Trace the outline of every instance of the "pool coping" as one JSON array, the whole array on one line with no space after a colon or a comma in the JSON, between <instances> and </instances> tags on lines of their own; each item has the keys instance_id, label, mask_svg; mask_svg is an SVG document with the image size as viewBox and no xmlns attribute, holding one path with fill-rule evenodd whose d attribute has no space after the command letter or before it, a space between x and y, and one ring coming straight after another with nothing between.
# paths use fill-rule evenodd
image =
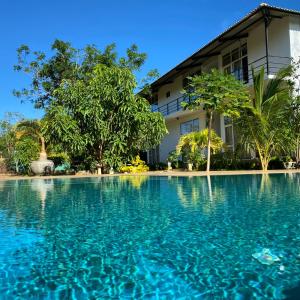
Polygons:
<instances>
[{"instance_id":1,"label":"pool coping","mask_svg":"<svg viewBox=\"0 0 300 300\"><path fill-rule=\"evenodd\" d=\"M83 175L85 174L75 175L61 175L39 176L25 176L0 174L0 181L15 180L21 180L44 179L53 179L72 178L76 179L77 178L89 178L108 177L131 176L167 176L182 177L217 176L240 175L251 175L274 174L293 174L300 173L300 169L294 169L290 170L270 170L266 171L258 170L250 170L252 171L247 170L227 171L211 171L208 173L204 171L180 171L176 170L164 171L152 171L135 174L122 174L118 173L114 174L104 174L100 175L96 174L89 174Z\"/></svg>"}]
</instances>

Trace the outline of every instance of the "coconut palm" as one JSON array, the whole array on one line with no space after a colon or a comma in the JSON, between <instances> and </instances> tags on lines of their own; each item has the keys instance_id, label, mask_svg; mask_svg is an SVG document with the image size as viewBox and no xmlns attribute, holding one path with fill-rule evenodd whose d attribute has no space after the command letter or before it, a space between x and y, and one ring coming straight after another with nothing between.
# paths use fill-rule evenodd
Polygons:
<instances>
[{"instance_id":1,"label":"coconut palm","mask_svg":"<svg viewBox=\"0 0 300 300\"><path fill-rule=\"evenodd\" d=\"M292 70L290 66L279 71L274 79L265 80L265 71L263 67L257 74L252 69L253 83L253 92L251 105L248 108L244 108L243 112L237 122L237 128L240 132L240 137L243 143L249 149L255 149L258 153L263 171L267 170L269 162L272 156L288 149L292 139L291 138L292 134L290 124L290 119L292 115L292 95L293 83L289 80Z\"/></svg>"}]
</instances>

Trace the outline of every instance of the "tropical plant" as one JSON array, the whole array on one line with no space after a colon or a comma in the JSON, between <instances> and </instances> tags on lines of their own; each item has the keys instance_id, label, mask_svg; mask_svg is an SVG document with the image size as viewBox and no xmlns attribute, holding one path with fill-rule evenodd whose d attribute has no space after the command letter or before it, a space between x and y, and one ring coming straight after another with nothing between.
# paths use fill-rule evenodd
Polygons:
<instances>
[{"instance_id":1,"label":"tropical plant","mask_svg":"<svg viewBox=\"0 0 300 300\"><path fill-rule=\"evenodd\" d=\"M64 149L73 155L94 158L102 168L107 166L117 168L130 158L135 156L141 151L151 149L160 143L161 139L167 132L164 119L160 113L153 113L147 100L135 94L136 83L135 77L129 68L113 66L109 67L100 64L96 66L92 73L88 76L90 80L67 80L62 83L55 93L55 98L48 107L44 118L45 132L51 142L61 144Z\"/></svg>"},{"instance_id":2,"label":"tropical plant","mask_svg":"<svg viewBox=\"0 0 300 300\"><path fill-rule=\"evenodd\" d=\"M192 132L181 136L176 147L176 151L177 155L181 155L187 159L188 163L201 163L201 159L203 160L205 156L204 154L204 150L207 149L209 136L209 130L207 128L197 132ZM221 150L223 146L223 141L212 128L210 131L210 147L213 153L215 153Z\"/></svg>"},{"instance_id":3,"label":"tropical plant","mask_svg":"<svg viewBox=\"0 0 300 300\"><path fill-rule=\"evenodd\" d=\"M35 139L40 145L40 155L44 157L48 156L47 155L46 152L45 139L42 133L42 122L39 120L23 120L16 125L16 133L17 139L19 139L23 137L30 137L31 139Z\"/></svg>"},{"instance_id":4,"label":"tropical plant","mask_svg":"<svg viewBox=\"0 0 300 300\"><path fill-rule=\"evenodd\" d=\"M233 118L239 117L240 113L240 108L248 104L249 99L249 95L245 85L240 81L231 76L233 75L225 74L215 69L209 73L205 73L189 78L190 82L185 93L192 101L181 103L185 109L194 110L204 109L207 113L208 119L208 128L207 151L207 172L209 172L210 168L211 147L212 133L212 126L213 118L216 113Z\"/></svg>"},{"instance_id":5,"label":"tropical plant","mask_svg":"<svg viewBox=\"0 0 300 300\"><path fill-rule=\"evenodd\" d=\"M149 171L149 168L143 160L141 160L139 156L137 156L133 159L132 160L130 165L125 165L120 168L120 172L125 173L138 173L145 172Z\"/></svg>"},{"instance_id":6,"label":"tropical plant","mask_svg":"<svg viewBox=\"0 0 300 300\"><path fill-rule=\"evenodd\" d=\"M13 160L14 158L15 170L16 172L25 174L29 173L30 167L30 163L35 160L39 157L40 150L40 146L39 142L35 139L29 136L23 136L17 139L19 140L16 143Z\"/></svg>"},{"instance_id":7,"label":"tropical plant","mask_svg":"<svg viewBox=\"0 0 300 300\"><path fill-rule=\"evenodd\" d=\"M240 117L237 121L237 128L239 131L240 137L244 144L249 149L255 149L258 153L263 171L266 171L271 158L275 155L283 153L291 149L294 137L290 122L293 112L292 104L293 98L293 83L289 80L291 75L292 69L290 66L279 71L274 79L266 80L264 67L257 74L252 69L253 83L254 87L251 105L243 109Z\"/></svg>"}]
</instances>

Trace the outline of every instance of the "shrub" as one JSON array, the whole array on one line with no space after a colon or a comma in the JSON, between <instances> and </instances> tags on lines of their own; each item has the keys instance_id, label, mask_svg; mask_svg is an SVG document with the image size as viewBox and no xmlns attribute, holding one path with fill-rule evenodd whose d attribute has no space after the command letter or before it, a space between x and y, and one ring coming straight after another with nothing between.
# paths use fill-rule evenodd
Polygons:
<instances>
[{"instance_id":1,"label":"shrub","mask_svg":"<svg viewBox=\"0 0 300 300\"><path fill-rule=\"evenodd\" d=\"M138 173L145 172L149 171L149 168L143 160L141 160L139 156L136 156L131 162L131 163L132 164L123 166L120 168L120 172L125 173Z\"/></svg>"}]
</instances>

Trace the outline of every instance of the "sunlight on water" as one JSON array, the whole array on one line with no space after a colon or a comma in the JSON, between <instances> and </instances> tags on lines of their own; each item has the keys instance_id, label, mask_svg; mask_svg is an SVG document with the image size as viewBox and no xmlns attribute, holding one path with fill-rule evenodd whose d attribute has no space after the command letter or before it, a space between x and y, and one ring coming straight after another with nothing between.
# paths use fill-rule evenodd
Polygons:
<instances>
[{"instance_id":1,"label":"sunlight on water","mask_svg":"<svg viewBox=\"0 0 300 300\"><path fill-rule=\"evenodd\" d=\"M296 174L276 175L223 176L199 177L150 177L146 176L74 179L38 179L15 181L0 181L0 299L103 299L107 298L126 299L176 299L180 298L221 299L285 299L284 292L298 286L300 278L300 176ZM267 248L280 257L280 261L268 266L262 264L253 258L252 254Z\"/></svg>"}]
</instances>

